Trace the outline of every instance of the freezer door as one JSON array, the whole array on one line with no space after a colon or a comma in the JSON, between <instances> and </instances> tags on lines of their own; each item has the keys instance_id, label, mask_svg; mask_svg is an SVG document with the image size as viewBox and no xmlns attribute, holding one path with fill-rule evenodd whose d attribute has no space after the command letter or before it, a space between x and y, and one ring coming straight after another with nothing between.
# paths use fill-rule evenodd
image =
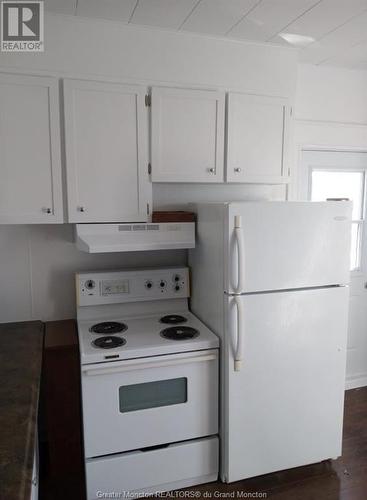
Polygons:
<instances>
[{"instance_id":1,"label":"freezer door","mask_svg":"<svg viewBox=\"0 0 367 500\"><path fill-rule=\"evenodd\" d=\"M223 481L231 482L272 472L313 463L341 456L348 305L348 287L329 289L307 290L244 296L240 297L243 315L241 331L242 339L242 361L239 367L235 362L235 354L238 349L236 297L228 297L225 302L227 331L223 342L222 403L222 463L221 476Z\"/></svg>"},{"instance_id":2,"label":"freezer door","mask_svg":"<svg viewBox=\"0 0 367 500\"><path fill-rule=\"evenodd\" d=\"M231 293L237 293L300 288L349 283L349 271L350 241L351 229L351 202L247 202L245 203L232 203L228 205L227 227L225 231L225 246L227 253L225 259L224 290Z\"/></svg>"}]
</instances>

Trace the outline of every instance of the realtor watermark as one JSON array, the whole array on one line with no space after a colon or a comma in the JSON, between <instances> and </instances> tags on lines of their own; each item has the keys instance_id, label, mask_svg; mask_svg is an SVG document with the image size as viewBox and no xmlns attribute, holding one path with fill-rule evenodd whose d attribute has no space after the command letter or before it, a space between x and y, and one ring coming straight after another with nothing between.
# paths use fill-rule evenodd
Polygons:
<instances>
[{"instance_id":1,"label":"realtor watermark","mask_svg":"<svg viewBox=\"0 0 367 500\"><path fill-rule=\"evenodd\" d=\"M44 1L35 1L25 0L21 1L7 0L1 0L1 52L44 52Z\"/></svg>"},{"instance_id":2,"label":"realtor watermark","mask_svg":"<svg viewBox=\"0 0 367 500\"><path fill-rule=\"evenodd\" d=\"M160 499L182 499L211 500L218 499L225 500L256 499L268 499L268 493L256 491L251 492L239 490L229 491L224 491L214 490L208 491L188 490L160 491L146 493L144 492L116 491L102 491L96 491L96 499L111 499L134 500L145 499L148 497Z\"/></svg>"}]
</instances>

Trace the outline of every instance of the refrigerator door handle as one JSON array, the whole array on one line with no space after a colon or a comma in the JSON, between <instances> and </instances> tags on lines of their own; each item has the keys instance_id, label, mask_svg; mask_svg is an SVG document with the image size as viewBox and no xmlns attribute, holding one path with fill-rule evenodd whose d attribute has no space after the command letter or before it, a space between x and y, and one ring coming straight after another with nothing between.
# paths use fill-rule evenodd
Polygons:
<instances>
[{"instance_id":1,"label":"refrigerator door handle","mask_svg":"<svg viewBox=\"0 0 367 500\"><path fill-rule=\"evenodd\" d=\"M243 292L244 288L244 271L245 245L244 236L242 228L242 217L239 215L235 216L235 221L234 228L238 254L238 273L237 288L236 292L239 293Z\"/></svg>"},{"instance_id":2,"label":"refrigerator door handle","mask_svg":"<svg viewBox=\"0 0 367 500\"><path fill-rule=\"evenodd\" d=\"M234 366L234 371L239 371L241 370L243 354L244 334L244 307L241 299L242 298L238 296L234 298L237 310L237 344L235 353Z\"/></svg>"}]
</instances>

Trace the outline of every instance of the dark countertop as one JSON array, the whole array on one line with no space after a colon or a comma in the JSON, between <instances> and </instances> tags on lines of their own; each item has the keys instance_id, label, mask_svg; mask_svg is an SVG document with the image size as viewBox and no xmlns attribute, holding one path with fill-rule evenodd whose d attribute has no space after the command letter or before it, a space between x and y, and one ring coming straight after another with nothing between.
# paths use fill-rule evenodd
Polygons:
<instances>
[{"instance_id":1,"label":"dark countertop","mask_svg":"<svg viewBox=\"0 0 367 500\"><path fill-rule=\"evenodd\" d=\"M29 322L0 324L0 498L8 500L25 500L30 498L35 440L42 361L44 326L39 320Z\"/></svg>"}]
</instances>

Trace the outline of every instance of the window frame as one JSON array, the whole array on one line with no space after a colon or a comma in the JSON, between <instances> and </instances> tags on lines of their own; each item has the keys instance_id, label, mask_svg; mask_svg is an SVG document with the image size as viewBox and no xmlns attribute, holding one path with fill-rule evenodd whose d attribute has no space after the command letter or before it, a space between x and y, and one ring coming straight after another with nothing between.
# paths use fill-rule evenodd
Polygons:
<instances>
[{"instance_id":1,"label":"window frame","mask_svg":"<svg viewBox=\"0 0 367 500\"><path fill-rule=\"evenodd\" d=\"M351 222L359 227L358 253L359 259L359 266L350 270L351 275L356 277L362 275L366 266L363 257L363 249L365 245L364 240L366 231L364 226L366 222L366 211L367 189L367 168L354 168L331 166L332 167L309 166L308 170L307 195L308 200L312 201L312 174L314 171L321 172L341 172L350 173L354 172L363 174L363 179L361 185L361 212L362 217L359 219L352 219Z\"/></svg>"}]
</instances>

